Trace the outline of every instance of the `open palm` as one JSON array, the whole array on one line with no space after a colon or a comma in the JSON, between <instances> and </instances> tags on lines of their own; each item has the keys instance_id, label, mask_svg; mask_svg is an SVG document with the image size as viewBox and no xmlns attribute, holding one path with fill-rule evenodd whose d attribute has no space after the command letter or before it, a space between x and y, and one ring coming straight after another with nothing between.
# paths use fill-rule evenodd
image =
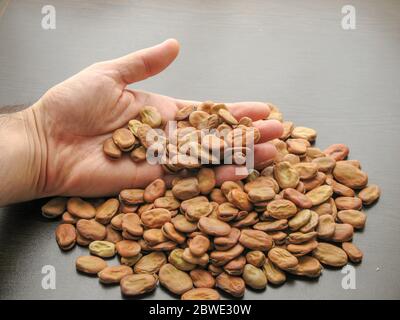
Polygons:
<instances>
[{"instance_id":1,"label":"open palm","mask_svg":"<svg viewBox=\"0 0 400 320\"><path fill-rule=\"evenodd\" d=\"M176 99L161 95L128 89L126 85L145 79L162 71L177 57L179 46L176 40L169 40L157 46L138 51L117 59L94 64L72 77L52 88L42 97L36 107L37 121L43 133L43 143L46 153L45 186L42 195L66 195L99 196L115 194L124 188L143 187L155 179L164 175L160 165L151 165L147 162L135 163L127 156L117 161L110 160L103 154L102 145L105 139L111 136L113 131L126 125L129 120L136 118L142 106L149 105L156 107L166 121L174 119L176 111L183 106L195 102ZM282 129L280 124L275 121L260 120L265 119L269 112L268 106L263 103L249 102L228 104L233 114L238 118L247 115L254 120L261 133L261 143L255 148L255 162L263 162L275 156L275 147L265 142L280 136ZM234 166L221 166L216 170L218 181L243 178L235 175Z\"/></svg>"}]
</instances>

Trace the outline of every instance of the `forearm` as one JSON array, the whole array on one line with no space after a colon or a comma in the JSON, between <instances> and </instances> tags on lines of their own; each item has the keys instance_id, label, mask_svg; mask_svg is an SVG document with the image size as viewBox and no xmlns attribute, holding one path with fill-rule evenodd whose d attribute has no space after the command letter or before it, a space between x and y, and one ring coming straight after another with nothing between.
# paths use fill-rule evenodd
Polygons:
<instances>
[{"instance_id":1,"label":"forearm","mask_svg":"<svg viewBox=\"0 0 400 320\"><path fill-rule=\"evenodd\" d=\"M41 145L40 133L37 128L37 122L34 109L32 107L22 111L0 115L0 207L12 203L30 200L42 196L41 190L44 190L44 175L46 166L44 153L45 147Z\"/></svg>"}]
</instances>

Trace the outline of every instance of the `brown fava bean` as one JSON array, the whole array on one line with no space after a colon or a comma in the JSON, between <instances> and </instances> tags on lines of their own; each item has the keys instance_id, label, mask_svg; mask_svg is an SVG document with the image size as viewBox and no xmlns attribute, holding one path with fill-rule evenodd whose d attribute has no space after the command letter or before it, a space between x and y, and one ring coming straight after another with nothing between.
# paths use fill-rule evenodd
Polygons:
<instances>
[{"instance_id":1,"label":"brown fava bean","mask_svg":"<svg viewBox=\"0 0 400 320\"><path fill-rule=\"evenodd\" d=\"M267 208L267 214L272 217L276 219L287 219L293 216L297 213L297 209L296 205L292 202L288 200L280 199L282 200L274 200L268 203Z\"/></svg>"},{"instance_id":2,"label":"brown fava bean","mask_svg":"<svg viewBox=\"0 0 400 320\"><path fill-rule=\"evenodd\" d=\"M135 205L140 204L144 202L144 190L140 189L125 189L120 192L119 196L119 200L124 203L128 205Z\"/></svg>"},{"instance_id":3,"label":"brown fava bean","mask_svg":"<svg viewBox=\"0 0 400 320\"><path fill-rule=\"evenodd\" d=\"M283 128L283 132L280 138L280 139L285 140L289 138L293 130L294 126L293 122L289 121L284 121L282 124Z\"/></svg>"},{"instance_id":4,"label":"brown fava bean","mask_svg":"<svg viewBox=\"0 0 400 320\"><path fill-rule=\"evenodd\" d=\"M96 214L96 210L93 205L90 204L90 203L83 200L81 198L73 197L68 200L67 205L67 211L72 215L75 217L82 219L89 219L94 218Z\"/></svg>"},{"instance_id":5,"label":"brown fava bean","mask_svg":"<svg viewBox=\"0 0 400 320\"><path fill-rule=\"evenodd\" d=\"M312 278L318 277L320 276L322 271L322 267L318 260L316 258L309 256L302 256L298 258L299 262L299 263L296 267L287 269L288 272L299 276L304 276Z\"/></svg>"},{"instance_id":6,"label":"brown fava bean","mask_svg":"<svg viewBox=\"0 0 400 320\"><path fill-rule=\"evenodd\" d=\"M161 284L167 289L173 293L180 295L188 291L193 288L193 283L190 277L187 273L180 270L175 267L171 264L166 264L161 267L159 274L159 280Z\"/></svg>"},{"instance_id":7,"label":"brown fava bean","mask_svg":"<svg viewBox=\"0 0 400 320\"><path fill-rule=\"evenodd\" d=\"M56 240L59 246L62 250L70 250L75 245L77 236L75 228L72 224L60 224L56 229L55 233L56 237Z\"/></svg>"},{"instance_id":8,"label":"brown fava bean","mask_svg":"<svg viewBox=\"0 0 400 320\"><path fill-rule=\"evenodd\" d=\"M156 287L158 281L158 277L154 275L150 274L131 274L122 278L120 282L121 290L122 294L126 296L135 296L144 294L153 291Z\"/></svg>"},{"instance_id":9,"label":"brown fava bean","mask_svg":"<svg viewBox=\"0 0 400 320\"><path fill-rule=\"evenodd\" d=\"M124 265L121 265L117 266L110 266L105 268L98 273L98 276L100 280L100 282L107 284L119 284L122 278L133 273L132 269L128 266Z\"/></svg>"},{"instance_id":10,"label":"brown fava bean","mask_svg":"<svg viewBox=\"0 0 400 320\"><path fill-rule=\"evenodd\" d=\"M156 228L152 229L149 229L145 230L143 234L143 238L146 242L147 244L151 246L155 246L161 243L163 243L169 240L169 239L165 237L161 229L157 229Z\"/></svg>"},{"instance_id":11,"label":"brown fava bean","mask_svg":"<svg viewBox=\"0 0 400 320\"><path fill-rule=\"evenodd\" d=\"M266 258L263 252L258 250L253 250L255 251L249 251L246 255L246 259L247 263L254 265L255 267L259 267L259 268L263 266L266 260Z\"/></svg>"},{"instance_id":12,"label":"brown fava bean","mask_svg":"<svg viewBox=\"0 0 400 320\"><path fill-rule=\"evenodd\" d=\"M316 249L313 250L313 256L317 259L323 264L334 267L341 267L347 264L348 260L345 251L338 247L334 245L327 243L319 243Z\"/></svg>"},{"instance_id":13,"label":"brown fava bean","mask_svg":"<svg viewBox=\"0 0 400 320\"><path fill-rule=\"evenodd\" d=\"M309 147L310 146L307 140L301 139L288 139L286 142L287 146L287 150L292 154L296 154L297 155L302 156L306 153L307 147Z\"/></svg>"},{"instance_id":14,"label":"brown fava bean","mask_svg":"<svg viewBox=\"0 0 400 320\"><path fill-rule=\"evenodd\" d=\"M363 189L359 192L358 197L363 201L361 202L365 205L369 205L373 203L380 197L380 192L381 194L380 188L376 185L371 184Z\"/></svg>"},{"instance_id":15,"label":"brown fava bean","mask_svg":"<svg viewBox=\"0 0 400 320\"><path fill-rule=\"evenodd\" d=\"M185 248L183 252L182 257L185 261L194 265L206 266L208 264L209 260L209 255L206 253L201 256L194 256L191 252L189 248Z\"/></svg>"},{"instance_id":16,"label":"brown fava bean","mask_svg":"<svg viewBox=\"0 0 400 320\"><path fill-rule=\"evenodd\" d=\"M299 244L310 241L316 238L317 236L317 232L313 231L307 233L297 232L290 233L287 237L287 242L290 244Z\"/></svg>"},{"instance_id":17,"label":"brown fava bean","mask_svg":"<svg viewBox=\"0 0 400 320\"><path fill-rule=\"evenodd\" d=\"M125 128L121 128L114 131L112 138L114 143L123 151L130 151L133 147L135 143L135 137L129 129Z\"/></svg>"},{"instance_id":18,"label":"brown fava bean","mask_svg":"<svg viewBox=\"0 0 400 320\"><path fill-rule=\"evenodd\" d=\"M362 200L356 197L339 197L335 199L335 203L338 210L352 210L350 209L356 210L360 210L362 207Z\"/></svg>"},{"instance_id":19,"label":"brown fava bean","mask_svg":"<svg viewBox=\"0 0 400 320\"><path fill-rule=\"evenodd\" d=\"M191 113L197 110L195 105L187 105L177 111L175 116L175 120L179 121L188 119Z\"/></svg>"},{"instance_id":20,"label":"brown fava bean","mask_svg":"<svg viewBox=\"0 0 400 320\"><path fill-rule=\"evenodd\" d=\"M98 273L107 267L107 263L102 259L98 257L92 256L81 256L76 259L76 269L81 272L88 274L96 274Z\"/></svg>"},{"instance_id":21,"label":"brown fava bean","mask_svg":"<svg viewBox=\"0 0 400 320\"><path fill-rule=\"evenodd\" d=\"M162 117L158 109L152 106L145 106L141 108L140 112L141 122L148 125L153 128L156 128L161 126L162 122Z\"/></svg>"},{"instance_id":22,"label":"brown fava bean","mask_svg":"<svg viewBox=\"0 0 400 320\"><path fill-rule=\"evenodd\" d=\"M288 228L288 220L286 219L279 219L281 220L277 220L258 222L258 223L254 225L254 229L263 231L268 232L273 231L286 230L284 229Z\"/></svg>"},{"instance_id":23,"label":"brown fava bean","mask_svg":"<svg viewBox=\"0 0 400 320\"><path fill-rule=\"evenodd\" d=\"M111 221L111 226L116 230L122 231L122 220L125 215L123 214L118 214L112 218Z\"/></svg>"},{"instance_id":24,"label":"brown fava bean","mask_svg":"<svg viewBox=\"0 0 400 320\"><path fill-rule=\"evenodd\" d=\"M336 206L333 199L331 197L328 201L316 206L312 207L311 209L316 212L319 216L324 215L332 215L335 219L336 211Z\"/></svg>"},{"instance_id":25,"label":"brown fava bean","mask_svg":"<svg viewBox=\"0 0 400 320\"><path fill-rule=\"evenodd\" d=\"M346 145L342 144L334 144L325 149L324 152L326 155L331 157L337 161L343 160L347 157L349 153L349 149Z\"/></svg>"},{"instance_id":26,"label":"brown fava bean","mask_svg":"<svg viewBox=\"0 0 400 320\"><path fill-rule=\"evenodd\" d=\"M155 208L157 209L152 209L142 213L140 218L142 222L146 227L151 228L161 228L166 222L170 222L171 220L171 214L169 210L161 208Z\"/></svg>"},{"instance_id":27,"label":"brown fava bean","mask_svg":"<svg viewBox=\"0 0 400 320\"><path fill-rule=\"evenodd\" d=\"M353 226L349 224L345 223L341 224L335 224L335 231L331 238L332 241L337 242L346 242L351 240L353 236L354 232Z\"/></svg>"},{"instance_id":28,"label":"brown fava bean","mask_svg":"<svg viewBox=\"0 0 400 320\"><path fill-rule=\"evenodd\" d=\"M77 230L76 232L76 236L77 235L76 239L76 243L80 246L86 247L89 246L92 241L92 240L86 238L81 235L80 234Z\"/></svg>"},{"instance_id":29,"label":"brown fava bean","mask_svg":"<svg viewBox=\"0 0 400 320\"><path fill-rule=\"evenodd\" d=\"M233 227L228 235L220 237L215 237L214 240L214 245L216 249L222 251L230 249L238 243L239 239L241 233L239 229Z\"/></svg>"},{"instance_id":30,"label":"brown fava bean","mask_svg":"<svg viewBox=\"0 0 400 320\"><path fill-rule=\"evenodd\" d=\"M172 191L175 197L180 200L186 200L194 197L199 195L200 193L200 187L197 178L189 177L191 178L185 178L181 179L173 186Z\"/></svg>"},{"instance_id":31,"label":"brown fava bean","mask_svg":"<svg viewBox=\"0 0 400 320\"><path fill-rule=\"evenodd\" d=\"M294 216L294 217L289 220L288 225L291 230L295 230L294 231L299 229L305 225L310 221L311 217L311 210L305 209L300 211Z\"/></svg>"},{"instance_id":32,"label":"brown fava bean","mask_svg":"<svg viewBox=\"0 0 400 320\"><path fill-rule=\"evenodd\" d=\"M335 166L336 165L336 161L331 157L327 157L326 156L322 157L319 157L312 160L312 163L315 163L317 166L319 171L326 173L331 172Z\"/></svg>"},{"instance_id":33,"label":"brown fava bean","mask_svg":"<svg viewBox=\"0 0 400 320\"><path fill-rule=\"evenodd\" d=\"M129 258L121 257L120 261L122 265L127 265L131 267L132 267L141 259L143 255L139 253L137 256L131 257Z\"/></svg>"},{"instance_id":34,"label":"brown fava bean","mask_svg":"<svg viewBox=\"0 0 400 320\"><path fill-rule=\"evenodd\" d=\"M141 224L142 223L140 218L137 214L133 213L127 213L122 216L122 221L121 225L122 229L130 234L130 235L135 236L142 236L143 234L143 228Z\"/></svg>"},{"instance_id":35,"label":"brown fava bean","mask_svg":"<svg viewBox=\"0 0 400 320\"><path fill-rule=\"evenodd\" d=\"M241 234L239 240L240 244L249 249L254 250L267 251L272 247L273 243L272 237L263 231L250 229L245 229L240 232L242 233Z\"/></svg>"},{"instance_id":36,"label":"brown fava bean","mask_svg":"<svg viewBox=\"0 0 400 320\"><path fill-rule=\"evenodd\" d=\"M207 198L203 196L198 196L191 199L186 200L181 203L181 212L185 213L185 216L188 220L193 221L197 221L203 216L209 216L211 213L213 209L213 205L209 202Z\"/></svg>"},{"instance_id":37,"label":"brown fava bean","mask_svg":"<svg viewBox=\"0 0 400 320\"><path fill-rule=\"evenodd\" d=\"M284 272L276 266L268 259L267 259L262 268L267 278L267 281L275 285L279 285L283 284L286 280L286 276L285 272Z\"/></svg>"},{"instance_id":38,"label":"brown fava bean","mask_svg":"<svg viewBox=\"0 0 400 320\"><path fill-rule=\"evenodd\" d=\"M266 186L264 187L251 188L248 193L248 197L251 202L255 203L259 202L272 200L275 196L275 192L273 188Z\"/></svg>"},{"instance_id":39,"label":"brown fava bean","mask_svg":"<svg viewBox=\"0 0 400 320\"><path fill-rule=\"evenodd\" d=\"M239 220L232 223L232 227L243 228L255 225L259 220L258 218L258 214L255 212L251 212L247 214L246 211L241 211L236 218L236 220ZM245 213L244 214L242 217L241 213Z\"/></svg>"},{"instance_id":40,"label":"brown fava bean","mask_svg":"<svg viewBox=\"0 0 400 320\"><path fill-rule=\"evenodd\" d=\"M362 261L363 255L362 251L356 246L353 243L349 242L343 242L342 244L342 248L346 253L349 259L354 263L359 263Z\"/></svg>"},{"instance_id":41,"label":"brown fava bean","mask_svg":"<svg viewBox=\"0 0 400 320\"><path fill-rule=\"evenodd\" d=\"M293 166L297 171L299 175L300 179L304 180L307 179L311 179L315 177L318 171L318 166L316 163L308 162L303 162L296 164Z\"/></svg>"},{"instance_id":42,"label":"brown fava bean","mask_svg":"<svg viewBox=\"0 0 400 320\"><path fill-rule=\"evenodd\" d=\"M62 221L62 223L71 224L75 225L76 223L79 219L79 218L73 216L67 211L65 212L64 212L61 219Z\"/></svg>"},{"instance_id":43,"label":"brown fava bean","mask_svg":"<svg viewBox=\"0 0 400 320\"><path fill-rule=\"evenodd\" d=\"M192 270L197 266L194 264L190 263L183 259L183 257L184 249L179 248L172 250L168 258L168 262L175 266L178 269L184 271L188 271Z\"/></svg>"},{"instance_id":44,"label":"brown fava bean","mask_svg":"<svg viewBox=\"0 0 400 320\"><path fill-rule=\"evenodd\" d=\"M326 201L332 196L333 192L333 190L331 186L325 185L323 185L309 191L306 195L311 201L313 205L314 206L318 205Z\"/></svg>"},{"instance_id":45,"label":"brown fava bean","mask_svg":"<svg viewBox=\"0 0 400 320\"><path fill-rule=\"evenodd\" d=\"M65 212L67 203L67 199L63 197L55 197L50 200L44 205L42 206L41 211L43 216L50 219L56 218L60 216Z\"/></svg>"},{"instance_id":46,"label":"brown fava bean","mask_svg":"<svg viewBox=\"0 0 400 320\"><path fill-rule=\"evenodd\" d=\"M94 240L103 240L106 236L107 232L105 227L97 221L93 220L92 220L81 219L77 222L76 227L80 235L87 239Z\"/></svg>"},{"instance_id":47,"label":"brown fava bean","mask_svg":"<svg viewBox=\"0 0 400 320\"><path fill-rule=\"evenodd\" d=\"M245 282L245 284L254 289L259 290L263 289L266 287L267 283L267 278L265 274L262 270L262 269L256 267L251 264L246 264L244 268L243 274L242 276Z\"/></svg>"},{"instance_id":48,"label":"brown fava bean","mask_svg":"<svg viewBox=\"0 0 400 320\"><path fill-rule=\"evenodd\" d=\"M197 230L197 224L193 222L188 221L183 215L179 214L172 218L171 221L177 231L185 233L188 233L193 232Z\"/></svg>"},{"instance_id":49,"label":"brown fava bean","mask_svg":"<svg viewBox=\"0 0 400 320\"><path fill-rule=\"evenodd\" d=\"M120 148L115 144L112 138L109 138L105 140L103 144L103 150L106 155L112 159L117 159L121 158L122 154L122 152Z\"/></svg>"},{"instance_id":50,"label":"brown fava bean","mask_svg":"<svg viewBox=\"0 0 400 320\"><path fill-rule=\"evenodd\" d=\"M195 287L198 288L213 288L215 285L215 280L214 278L209 271L202 269L194 269L190 271L190 276L192 280Z\"/></svg>"},{"instance_id":51,"label":"brown fava bean","mask_svg":"<svg viewBox=\"0 0 400 320\"><path fill-rule=\"evenodd\" d=\"M201 256L205 254L207 252L210 245L210 240L206 237L202 235L197 235L190 241L189 246L189 248L192 254L196 256Z\"/></svg>"},{"instance_id":52,"label":"brown fava bean","mask_svg":"<svg viewBox=\"0 0 400 320\"><path fill-rule=\"evenodd\" d=\"M145 255L135 264L134 268L134 272L142 274L140 273L154 274L158 272L163 265L167 262L167 258L163 252L152 252L146 255Z\"/></svg>"},{"instance_id":53,"label":"brown fava bean","mask_svg":"<svg viewBox=\"0 0 400 320\"><path fill-rule=\"evenodd\" d=\"M116 249L118 253L121 257L130 258L136 256L140 253L141 249L140 245L135 241L129 240L123 240L116 243Z\"/></svg>"},{"instance_id":54,"label":"brown fava bean","mask_svg":"<svg viewBox=\"0 0 400 320\"><path fill-rule=\"evenodd\" d=\"M244 280L240 277L228 275L228 274L224 272L220 274L219 274L216 279L216 286L227 293L235 297L241 297L244 295L245 289L245 284Z\"/></svg>"},{"instance_id":55,"label":"brown fava bean","mask_svg":"<svg viewBox=\"0 0 400 320\"><path fill-rule=\"evenodd\" d=\"M223 251L212 251L210 254L210 258L212 263L217 266L222 266L237 257L244 251L244 247L240 244L236 244L235 246L227 250Z\"/></svg>"},{"instance_id":56,"label":"brown fava bean","mask_svg":"<svg viewBox=\"0 0 400 320\"><path fill-rule=\"evenodd\" d=\"M324 173L320 172L318 172L314 178L310 179L302 180L303 185L306 192L310 191L320 186L324 183L326 179L326 175Z\"/></svg>"},{"instance_id":57,"label":"brown fava bean","mask_svg":"<svg viewBox=\"0 0 400 320\"><path fill-rule=\"evenodd\" d=\"M231 231L231 226L228 224L222 221L215 219L206 217L202 216L204 217L201 217L198 223L198 228L204 233L209 235L218 237L219 236L227 236Z\"/></svg>"},{"instance_id":58,"label":"brown fava bean","mask_svg":"<svg viewBox=\"0 0 400 320\"><path fill-rule=\"evenodd\" d=\"M123 240L122 236L120 232L115 230L112 226L111 224L110 224L106 226L106 232L107 232L106 236L104 240L107 241L111 242L115 244L120 241Z\"/></svg>"},{"instance_id":59,"label":"brown fava bean","mask_svg":"<svg viewBox=\"0 0 400 320\"><path fill-rule=\"evenodd\" d=\"M223 270L230 275L238 276L242 275L244 269L245 263L246 265L246 260L244 256L241 255L233 259L227 263L223 266Z\"/></svg>"},{"instance_id":60,"label":"brown fava bean","mask_svg":"<svg viewBox=\"0 0 400 320\"><path fill-rule=\"evenodd\" d=\"M231 203L241 210L245 211L249 211L248 212L252 210L252 205L248 198L246 193L243 191L239 189L234 189L229 192L229 194L228 198Z\"/></svg>"},{"instance_id":61,"label":"brown fava bean","mask_svg":"<svg viewBox=\"0 0 400 320\"><path fill-rule=\"evenodd\" d=\"M239 208L238 210L234 205L229 202L225 202L225 203L220 204L217 209L217 216L219 220L226 221L224 222L230 221L236 218L239 212Z\"/></svg>"},{"instance_id":62,"label":"brown fava bean","mask_svg":"<svg viewBox=\"0 0 400 320\"><path fill-rule=\"evenodd\" d=\"M286 269L295 267L298 263L298 259L287 250L282 248L274 247L268 253L268 259L281 269L285 270Z\"/></svg>"},{"instance_id":63,"label":"brown fava bean","mask_svg":"<svg viewBox=\"0 0 400 320\"><path fill-rule=\"evenodd\" d=\"M183 234L176 230L174 226L171 222L167 222L162 226L161 230L166 238L178 243L178 244L182 244L185 242L186 238Z\"/></svg>"},{"instance_id":64,"label":"brown fava bean","mask_svg":"<svg viewBox=\"0 0 400 320\"><path fill-rule=\"evenodd\" d=\"M335 222L333 216L328 214L324 214L324 215L319 216L319 220L317 230L318 236L320 239L324 239L326 240L331 239L335 231L335 226L336 228Z\"/></svg>"},{"instance_id":65,"label":"brown fava bean","mask_svg":"<svg viewBox=\"0 0 400 320\"><path fill-rule=\"evenodd\" d=\"M180 207L180 202L172 196L164 196L166 197L161 197L155 200L154 203L154 207L157 208L163 208L171 211L176 210Z\"/></svg>"},{"instance_id":66,"label":"brown fava bean","mask_svg":"<svg viewBox=\"0 0 400 320\"><path fill-rule=\"evenodd\" d=\"M156 179L145 188L143 196L145 202L152 203L158 198L164 196L166 190L166 186L165 182L161 179Z\"/></svg>"},{"instance_id":67,"label":"brown fava bean","mask_svg":"<svg viewBox=\"0 0 400 320\"><path fill-rule=\"evenodd\" d=\"M220 296L219 294L216 290L209 288L194 288L184 293L181 297L182 300L220 300Z\"/></svg>"},{"instance_id":68,"label":"brown fava bean","mask_svg":"<svg viewBox=\"0 0 400 320\"><path fill-rule=\"evenodd\" d=\"M253 189L265 187L269 187L273 189L275 193L278 193L280 188L277 182L274 178L265 176L261 176L254 179L255 180L249 182L244 185L244 191L248 193ZM267 167L266 169L269 168L273 168L271 167Z\"/></svg>"},{"instance_id":69,"label":"brown fava bean","mask_svg":"<svg viewBox=\"0 0 400 320\"><path fill-rule=\"evenodd\" d=\"M218 110L218 114L222 119L224 122L230 125L237 125L238 123L238 122L234 116L227 110L222 108Z\"/></svg>"},{"instance_id":70,"label":"brown fava bean","mask_svg":"<svg viewBox=\"0 0 400 320\"><path fill-rule=\"evenodd\" d=\"M358 189L362 188L367 185L368 181L368 175L356 167L352 165L345 162L338 162L335 167L333 171L333 175L336 180L341 183L353 189Z\"/></svg>"},{"instance_id":71,"label":"brown fava bean","mask_svg":"<svg viewBox=\"0 0 400 320\"><path fill-rule=\"evenodd\" d=\"M308 223L302 227L301 227L299 231L304 233L308 233L309 232L314 231L315 227L318 225L319 217L317 213L311 210L310 209L311 213L311 217Z\"/></svg>"},{"instance_id":72,"label":"brown fava bean","mask_svg":"<svg viewBox=\"0 0 400 320\"><path fill-rule=\"evenodd\" d=\"M357 229L361 229L364 228L366 221L367 217L366 216L363 212L357 210L353 210L351 209L349 210L342 210L338 212L338 219L343 223L349 224L353 226L353 227Z\"/></svg>"},{"instance_id":73,"label":"brown fava bean","mask_svg":"<svg viewBox=\"0 0 400 320\"><path fill-rule=\"evenodd\" d=\"M214 170L209 168L201 168L197 176L200 193L204 195L209 194L214 188L216 184L216 179Z\"/></svg>"},{"instance_id":74,"label":"brown fava bean","mask_svg":"<svg viewBox=\"0 0 400 320\"><path fill-rule=\"evenodd\" d=\"M109 199L103 203L96 209L96 213L95 220L99 222L99 223L106 224L110 223L111 220L118 211L119 206L119 202L117 199L111 198L113 199Z\"/></svg>"},{"instance_id":75,"label":"brown fava bean","mask_svg":"<svg viewBox=\"0 0 400 320\"><path fill-rule=\"evenodd\" d=\"M311 208L313 205L312 201L305 195L295 189L291 188L288 188L283 190L283 198L288 200L294 203L296 206L300 208L307 209Z\"/></svg>"},{"instance_id":76,"label":"brown fava bean","mask_svg":"<svg viewBox=\"0 0 400 320\"><path fill-rule=\"evenodd\" d=\"M227 202L227 200L221 189L215 188L211 191L210 195L210 199L215 202L219 204L221 204L225 202Z\"/></svg>"},{"instance_id":77,"label":"brown fava bean","mask_svg":"<svg viewBox=\"0 0 400 320\"><path fill-rule=\"evenodd\" d=\"M296 169L294 169L292 165L288 162L280 162L275 165L274 172L274 176L279 185L282 189L289 188L296 188L296 187L299 182L299 175Z\"/></svg>"},{"instance_id":78,"label":"brown fava bean","mask_svg":"<svg viewBox=\"0 0 400 320\"><path fill-rule=\"evenodd\" d=\"M138 147L133 149L130 154L130 158L135 162L140 162L145 160L146 158L146 148L142 146L140 146Z\"/></svg>"},{"instance_id":79,"label":"brown fava bean","mask_svg":"<svg viewBox=\"0 0 400 320\"><path fill-rule=\"evenodd\" d=\"M328 176L326 179L326 183L331 186L332 186L333 191L336 195L341 196L350 197L354 197L355 193L354 190L334 180L332 176Z\"/></svg>"},{"instance_id":80,"label":"brown fava bean","mask_svg":"<svg viewBox=\"0 0 400 320\"><path fill-rule=\"evenodd\" d=\"M326 157L326 155L318 148L314 147L311 147L307 148L306 156L311 159L315 159L321 157Z\"/></svg>"},{"instance_id":81,"label":"brown fava bean","mask_svg":"<svg viewBox=\"0 0 400 320\"><path fill-rule=\"evenodd\" d=\"M295 256L297 257L306 255L307 254L314 250L318 245L318 242L314 240L310 240L310 241L299 244L288 244L286 248L286 249Z\"/></svg>"},{"instance_id":82,"label":"brown fava bean","mask_svg":"<svg viewBox=\"0 0 400 320\"><path fill-rule=\"evenodd\" d=\"M299 127L296 127L292 130L291 135L293 138L297 138L304 139L311 142L315 140L317 135L317 133L314 129L305 127Z\"/></svg>"}]
</instances>

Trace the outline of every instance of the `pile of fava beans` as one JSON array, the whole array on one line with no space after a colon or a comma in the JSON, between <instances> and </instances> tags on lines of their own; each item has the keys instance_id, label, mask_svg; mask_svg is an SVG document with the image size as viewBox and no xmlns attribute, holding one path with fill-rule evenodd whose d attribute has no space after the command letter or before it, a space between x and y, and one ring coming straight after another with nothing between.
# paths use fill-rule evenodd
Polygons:
<instances>
[{"instance_id":1,"label":"pile of fava beans","mask_svg":"<svg viewBox=\"0 0 400 320\"><path fill-rule=\"evenodd\" d=\"M112 137L104 142L103 148L105 155L117 161L127 152L134 162L146 161L147 150L155 145L165 147L168 160L162 166L168 174L177 174L170 187L161 179L156 179L143 189L125 189L113 198L90 199L55 197L42 207L42 214L49 219L62 219L55 232L57 243L62 250L70 250L76 245L88 248L88 255L76 258L76 269L81 273L98 276L100 282L120 286L123 295L140 297L161 285L181 299L189 300L219 300L221 291L234 297L243 297L246 286L256 290L263 290L268 284L283 285L288 275L314 278L321 276L324 266L340 268L349 262L360 263L364 253L353 243L357 231L364 228L367 218L362 206L369 206L379 198L380 190L377 185L369 184L367 175L362 169L359 161L347 159L350 150L345 144L334 144L322 150L314 146L317 133L314 129L298 126L289 121L284 121L282 114L276 106L270 104L271 112L268 118L281 121L284 128L283 136L272 141L277 150L276 159L253 171L242 181L226 181L217 187L213 164L226 158L227 152L233 155L233 163L240 163L248 154L247 141L257 143L260 135L249 118L235 119L224 104L205 102L200 104L186 107L178 111L176 116L177 126L175 134L166 138L158 132L166 126L156 108L147 106L142 109L137 119L132 119L126 127L116 130ZM110 259L116 256L119 264L110 265ZM200 158L210 159L210 165L204 165ZM195 153L182 152L189 149ZM182 171L189 173L182 177Z\"/></svg>"}]
</instances>

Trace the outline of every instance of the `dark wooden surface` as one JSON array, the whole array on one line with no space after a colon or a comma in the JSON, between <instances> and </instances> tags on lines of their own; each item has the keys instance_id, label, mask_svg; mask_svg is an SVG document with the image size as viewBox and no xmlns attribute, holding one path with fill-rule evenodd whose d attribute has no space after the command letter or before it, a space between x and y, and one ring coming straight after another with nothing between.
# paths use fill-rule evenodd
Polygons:
<instances>
[{"instance_id":1,"label":"dark wooden surface","mask_svg":"<svg viewBox=\"0 0 400 320\"><path fill-rule=\"evenodd\" d=\"M202 100L256 100L273 102L281 108L286 118L319 131L317 146L324 147L337 142L349 144L352 157L361 161L372 182L381 185L383 194L378 204L367 210L368 220L365 230L355 235L355 242L365 252L365 260L356 269L356 290L343 290L341 284L344 275L338 270L325 269L321 278L315 281L293 280L278 288L270 287L260 293L247 290L246 299L371 299L400 299L400 196L399 192L400 134L400 1L352 0L357 12L357 30L346 31L341 28L341 8L347 1L288 0L262 1L125 1L0 1L0 105L32 103L48 88L95 61L112 58L159 42L169 37L178 38L182 46L181 54L175 63L161 75L135 86L140 88L182 98ZM119 288L101 286L97 280L77 274L74 267L74 259L86 250L79 248L63 254L55 243L53 233L57 223L47 221L40 217L39 210L42 200L0 209L0 299L121 299ZM57 11L57 30L48 31L41 29L41 7L46 4L53 4ZM42 266L52 264L57 271L55 291L41 288ZM170 299L170 295L159 288L150 298Z\"/></svg>"}]
</instances>

